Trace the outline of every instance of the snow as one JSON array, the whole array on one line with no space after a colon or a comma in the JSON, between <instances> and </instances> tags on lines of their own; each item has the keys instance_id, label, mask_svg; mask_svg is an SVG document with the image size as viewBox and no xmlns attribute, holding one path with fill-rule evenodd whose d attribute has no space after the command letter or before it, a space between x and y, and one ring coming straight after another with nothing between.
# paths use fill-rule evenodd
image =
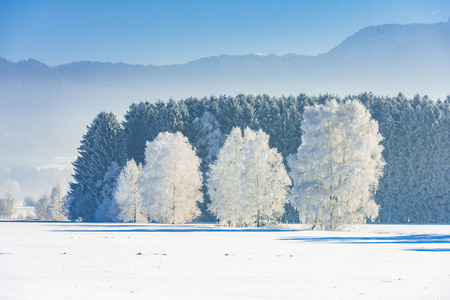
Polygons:
<instances>
[{"instance_id":1,"label":"snow","mask_svg":"<svg viewBox=\"0 0 450 300\"><path fill-rule=\"evenodd\" d=\"M284 229L228 228L210 224L165 225L157 224L122 224L43 222L0 222L0 299L210 299L384 299L450 299L450 225L357 225L337 232L310 231L303 225L286 225Z\"/></svg>"}]
</instances>

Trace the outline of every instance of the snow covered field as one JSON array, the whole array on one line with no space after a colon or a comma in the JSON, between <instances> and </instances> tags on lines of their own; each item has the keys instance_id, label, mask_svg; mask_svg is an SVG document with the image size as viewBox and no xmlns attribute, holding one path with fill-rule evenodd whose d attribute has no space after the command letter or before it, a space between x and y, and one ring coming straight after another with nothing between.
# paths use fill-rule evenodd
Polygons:
<instances>
[{"instance_id":1,"label":"snow covered field","mask_svg":"<svg viewBox=\"0 0 450 300\"><path fill-rule=\"evenodd\" d=\"M231 229L209 224L190 224L178 226L151 224L106 224L31 222L0 222L0 299L251 299L450 299L450 225L376 225L354 226L347 231L333 232L308 231L298 225L285 230L269 229Z\"/></svg>"}]
</instances>

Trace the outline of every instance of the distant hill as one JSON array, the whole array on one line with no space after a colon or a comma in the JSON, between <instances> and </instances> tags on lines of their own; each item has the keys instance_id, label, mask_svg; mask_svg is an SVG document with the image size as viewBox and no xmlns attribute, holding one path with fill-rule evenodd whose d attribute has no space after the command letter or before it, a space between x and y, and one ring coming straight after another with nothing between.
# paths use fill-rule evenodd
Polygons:
<instances>
[{"instance_id":1,"label":"distant hill","mask_svg":"<svg viewBox=\"0 0 450 300\"><path fill-rule=\"evenodd\" d=\"M395 95L400 92L412 97L415 93L426 94L434 99L445 98L450 92L450 19L447 23L372 26L363 29L349 37L327 53L316 56L306 56L291 54L282 56L253 54L236 56L223 55L204 58L184 64L161 66L128 65L121 63L79 62L51 67L32 59L15 63L0 58L0 167L17 166L33 167L53 164L57 156L74 156L85 128L100 110L113 111L121 118L131 103L136 102L186 98L192 96L202 97L212 95L247 93L257 94L266 93L274 96L304 93L311 94L333 93L342 96L368 91L378 95Z\"/></svg>"}]
</instances>

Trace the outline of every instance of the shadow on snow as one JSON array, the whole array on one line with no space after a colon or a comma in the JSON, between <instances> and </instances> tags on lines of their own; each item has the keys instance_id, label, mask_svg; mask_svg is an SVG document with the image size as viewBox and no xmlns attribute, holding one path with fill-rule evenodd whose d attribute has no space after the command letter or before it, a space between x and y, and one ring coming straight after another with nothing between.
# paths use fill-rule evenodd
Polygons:
<instances>
[{"instance_id":1,"label":"shadow on snow","mask_svg":"<svg viewBox=\"0 0 450 300\"><path fill-rule=\"evenodd\" d=\"M391 244L433 244L437 243L442 244L450 243L450 235L422 234L415 235L409 235L389 236L357 237L294 237L284 238L280 240L290 240L306 242L323 243L330 243L353 244L384 244L382 243Z\"/></svg>"},{"instance_id":2,"label":"shadow on snow","mask_svg":"<svg viewBox=\"0 0 450 300\"><path fill-rule=\"evenodd\" d=\"M432 248L428 249L424 248L418 248L414 249L404 249L405 251L409 251L426 252L450 252L450 248Z\"/></svg>"},{"instance_id":3,"label":"shadow on snow","mask_svg":"<svg viewBox=\"0 0 450 300\"><path fill-rule=\"evenodd\" d=\"M175 225L165 225L156 223L150 224L81 224L77 223L76 227L83 227L83 229L56 229L51 231L57 232L88 233L118 233L122 232L131 233L135 232L150 233L155 233L159 232L172 233L199 232L285 232L300 231L296 229L268 228L245 228L247 227L237 228L224 227L217 225L204 226L195 224Z\"/></svg>"},{"instance_id":4,"label":"shadow on snow","mask_svg":"<svg viewBox=\"0 0 450 300\"><path fill-rule=\"evenodd\" d=\"M293 237L283 238L280 240L287 240L303 242L317 243L340 244L450 244L450 235L426 234L416 234L414 235L383 236L363 237ZM450 249L406 249L409 251L450 251Z\"/></svg>"},{"instance_id":5,"label":"shadow on snow","mask_svg":"<svg viewBox=\"0 0 450 300\"><path fill-rule=\"evenodd\" d=\"M185 232L281 232L304 231L300 229L273 228L269 227L263 227L259 228L253 227L226 227L213 223L198 223L176 224L146 223L82 223L78 222L56 221L21 220L20 221L10 220L0 220L0 223L36 223L51 227L56 226L75 226L83 229L55 229L50 231L57 232L72 232L89 233L108 232L112 233L117 232Z\"/></svg>"}]
</instances>

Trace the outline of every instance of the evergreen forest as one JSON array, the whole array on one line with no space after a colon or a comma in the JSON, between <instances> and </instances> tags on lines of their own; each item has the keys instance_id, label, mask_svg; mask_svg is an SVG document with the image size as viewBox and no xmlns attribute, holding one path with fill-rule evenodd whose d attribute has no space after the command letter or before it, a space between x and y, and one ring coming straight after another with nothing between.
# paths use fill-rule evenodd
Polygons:
<instances>
[{"instance_id":1,"label":"evergreen forest","mask_svg":"<svg viewBox=\"0 0 450 300\"><path fill-rule=\"evenodd\" d=\"M70 220L97 221L96 211L113 196L120 171L130 159L141 165L145 164L146 143L155 139L160 132L182 133L194 148L200 160L200 168L204 183L202 189L204 202L198 203L201 213L196 221L217 221L207 208L210 202L206 182L211 167L227 136L234 127L262 130L269 136L269 147L277 149L282 156L284 165L288 171L288 156L297 152L302 140L301 122L305 107L324 103L333 99L342 102L355 99L363 104L378 123L383 145L384 172L374 199L380 208L377 222L388 223L433 223L450 222L450 98L435 101L427 97L418 95L410 99L399 93L396 97L375 96L371 92L342 98L331 95L309 96L305 94L286 97L271 97L267 95L246 95L194 98L175 101L141 102L132 104L121 123L114 114L102 112L92 121L82 139L78 157L74 164L74 180L71 184L65 207ZM298 222L298 212L288 202L281 222Z\"/></svg>"}]
</instances>

